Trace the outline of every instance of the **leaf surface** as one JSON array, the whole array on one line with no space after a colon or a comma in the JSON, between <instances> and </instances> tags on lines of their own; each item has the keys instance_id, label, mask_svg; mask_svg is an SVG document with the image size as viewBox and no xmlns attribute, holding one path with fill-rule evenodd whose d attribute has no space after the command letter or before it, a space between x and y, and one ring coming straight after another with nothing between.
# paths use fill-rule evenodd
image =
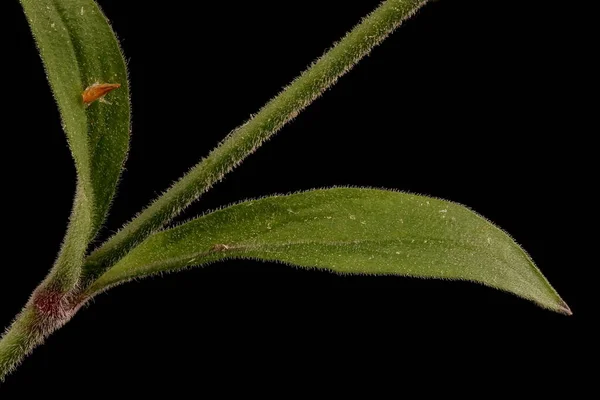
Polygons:
<instances>
[{"instance_id":1,"label":"leaf surface","mask_svg":"<svg viewBox=\"0 0 600 400\"><path fill-rule=\"evenodd\" d=\"M91 0L20 0L28 20L44 64L49 82L60 111L63 126L76 166L80 191L89 210L92 223L91 235L99 229L107 214L129 147L130 115L130 104L126 65L117 40L107 20L95 2ZM116 83L122 86L105 96L108 103L96 101L85 107L82 97L84 90L96 83Z\"/></svg>"},{"instance_id":2,"label":"leaf surface","mask_svg":"<svg viewBox=\"0 0 600 400\"><path fill-rule=\"evenodd\" d=\"M285 263L305 267L325 268L339 273L413 276L417 277L468 280L512 293L557 312L570 313L569 309L528 256L511 237L482 217L461 205L444 200L385 190L350 188L334 188L248 201L219 210L177 227L152 235L95 282L90 291L94 292L131 279L229 258L248 258Z\"/></svg>"}]
</instances>

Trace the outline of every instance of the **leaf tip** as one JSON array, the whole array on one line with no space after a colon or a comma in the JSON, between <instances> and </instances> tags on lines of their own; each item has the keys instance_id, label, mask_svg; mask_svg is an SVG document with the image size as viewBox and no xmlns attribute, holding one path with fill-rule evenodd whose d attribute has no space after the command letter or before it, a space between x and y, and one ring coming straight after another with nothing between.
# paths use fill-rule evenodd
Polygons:
<instances>
[{"instance_id":1,"label":"leaf tip","mask_svg":"<svg viewBox=\"0 0 600 400\"><path fill-rule=\"evenodd\" d=\"M563 314L568 316L572 316L573 314L572 310L570 308L567 304L566 302L562 301L561 302L559 306L559 312Z\"/></svg>"}]
</instances>

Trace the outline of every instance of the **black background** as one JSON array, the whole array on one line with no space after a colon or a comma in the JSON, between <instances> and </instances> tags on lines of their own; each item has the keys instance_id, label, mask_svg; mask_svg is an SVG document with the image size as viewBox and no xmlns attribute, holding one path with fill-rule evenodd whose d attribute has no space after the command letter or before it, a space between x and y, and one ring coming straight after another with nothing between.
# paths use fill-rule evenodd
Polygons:
<instances>
[{"instance_id":1,"label":"black background","mask_svg":"<svg viewBox=\"0 0 600 400\"><path fill-rule=\"evenodd\" d=\"M466 1L444 0L426 6L327 93L187 211L180 220L240 199L335 185L385 187L431 195L467 204L509 232L529 253L575 313L572 318L548 312L516 297L473 284L389 277L353 277L248 261L229 262L118 287L99 298L31 355L0 391L63 393L62 383L82 393L110 392L117 388L152 393L162 388L204 395L213 384L224 394L237 390L278 393L285 398L303 386L328 379L353 388L374 372L400 394L413 376L440 382L456 377L447 387L473 387L482 382L496 389L534 381L551 387L587 380L584 366L598 349L591 345L592 331L582 328L589 309L580 284L594 264L581 261L571 241L580 208L588 206L578 181L591 166L583 155L584 138L594 131L582 121L591 106L579 97L588 66L589 51L582 43L585 26L577 23L575 13L540 2ZM244 121L380 2L376 0L277 2L259 1L150 3L99 0L119 37L130 64L133 110L132 148L114 207L99 241L107 237L199 160L232 129ZM4 93L11 101L3 106L3 145L4 259L0 272L0 324L6 327L52 264L64 234L74 188L74 170L43 69L18 2L3 1L1 15L12 31L3 47Z\"/></svg>"}]
</instances>

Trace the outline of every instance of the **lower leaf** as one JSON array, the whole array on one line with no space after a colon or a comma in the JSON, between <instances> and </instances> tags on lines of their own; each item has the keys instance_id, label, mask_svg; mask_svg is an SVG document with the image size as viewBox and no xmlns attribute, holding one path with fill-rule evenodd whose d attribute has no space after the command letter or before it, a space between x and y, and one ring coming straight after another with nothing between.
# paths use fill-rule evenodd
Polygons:
<instances>
[{"instance_id":1,"label":"lower leaf","mask_svg":"<svg viewBox=\"0 0 600 400\"><path fill-rule=\"evenodd\" d=\"M88 290L89 296L130 279L230 258L251 258L269 261L278 261L304 267L324 268L340 273L363 274L389 274L418 277L469 280L512 293L553 311L570 314L570 310L525 252L510 236L482 217L461 205L443 200L393 191L353 188L335 188L247 201L211 213L177 227L152 235L97 280Z\"/></svg>"}]
</instances>

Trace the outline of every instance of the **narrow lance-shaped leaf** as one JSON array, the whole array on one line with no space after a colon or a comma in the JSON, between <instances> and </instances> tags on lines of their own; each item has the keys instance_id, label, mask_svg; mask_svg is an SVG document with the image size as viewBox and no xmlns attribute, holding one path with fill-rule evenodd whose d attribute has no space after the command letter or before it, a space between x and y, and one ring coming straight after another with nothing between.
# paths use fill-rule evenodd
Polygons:
<instances>
[{"instance_id":1,"label":"narrow lance-shaped leaf","mask_svg":"<svg viewBox=\"0 0 600 400\"><path fill-rule=\"evenodd\" d=\"M95 2L91 0L20 0L37 44L51 88L59 108L64 129L76 166L78 182L77 194L68 234L56 265L69 265L61 268L72 276L67 279L71 285L78 277L77 264L81 264L88 244L100 227L107 214L129 146L130 108L126 66L115 36L105 17ZM86 88L96 84L119 84L120 88L107 95L106 102L97 101L85 106L82 96Z\"/></svg>"},{"instance_id":2,"label":"narrow lance-shaped leaf","mask_svg":"<svg viewBox=\"0 0 600 400\"><path fill-rule=\"evenodd\" d=\"M324 268L341 273L388 274L421 277L468 280L513 293L554 311L569 314L570 310L524 251L503 231L479 215L460 205L443 200L392 191L350 188L336 188L247 201L209 214L175 228L152 235L96 281L89 290L90 295L130 279L231 258L251 258L269 261L277 261L305 267Z\"/></svg>"}]
</instances>

